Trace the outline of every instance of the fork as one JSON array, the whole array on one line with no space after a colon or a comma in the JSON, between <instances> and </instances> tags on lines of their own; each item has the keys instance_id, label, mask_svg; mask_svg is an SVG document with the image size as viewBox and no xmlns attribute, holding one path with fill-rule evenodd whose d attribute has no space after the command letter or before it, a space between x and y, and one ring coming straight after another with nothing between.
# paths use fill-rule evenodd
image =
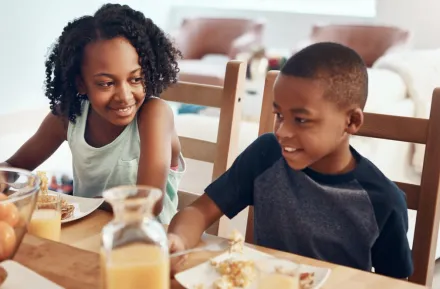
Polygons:
<instances>
[{"instance_id":1,"label":"fork","mask_svg":"<svg viewBox=\"0 0 440 289\"><path fill-rule=\"evenodd\" d=\"M8 194L8 198L13 198L18 196L24 192L22 190L29 184L23 183L14 183L14 184L6 182L0 182L0 189L2 184L7 186L1 189L3 192L3 190L11 188L16 190L18 190L13 193L9 195ZM25 193L27 192L26 190Z\"/></svg>"},{"instance_id":2,"label":"fork","mask_svg":"<svg viewBox=\"0 0 440 289\"><path fill-rule=\"evenodd\" d=\"M226 240L220 242L207 245L208 246L199 247L182 251L177 252L172 254L170 254L170 258L173 258L191 253L203 251L210 251L212 252L223 251L229 248L230 246L228 241Z\"/></svg>"},{"instance_id":3,"label":"fork","mask_svg":"<svg viewBox=\"0 0 440 289\"><path fill-rule=\"evenodd\" d=\"M19 190L24 188L29 185L26 183L14 183L4 182L0 182L0 185L6 185L7 187L11 187L11 188Z\"/></svg>"}]
</instances>

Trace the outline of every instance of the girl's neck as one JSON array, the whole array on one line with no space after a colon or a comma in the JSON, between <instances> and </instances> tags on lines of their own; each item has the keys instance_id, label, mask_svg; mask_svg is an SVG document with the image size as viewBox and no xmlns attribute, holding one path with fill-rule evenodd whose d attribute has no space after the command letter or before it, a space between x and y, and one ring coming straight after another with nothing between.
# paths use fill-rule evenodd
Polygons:
<instances>
[{"instance_id":1,"label":"girl's neck","mask_svg":"<svg viewBox=\"0 0 440 289\"><path fill-rule=\"evenodd\" d=\"M89 145L96 148L102 147L114 141L123 131L126 127L117 126L111 123L104 119L98 114L90 106L87 118L84 138Z\"/></svg>"}]
</instances>

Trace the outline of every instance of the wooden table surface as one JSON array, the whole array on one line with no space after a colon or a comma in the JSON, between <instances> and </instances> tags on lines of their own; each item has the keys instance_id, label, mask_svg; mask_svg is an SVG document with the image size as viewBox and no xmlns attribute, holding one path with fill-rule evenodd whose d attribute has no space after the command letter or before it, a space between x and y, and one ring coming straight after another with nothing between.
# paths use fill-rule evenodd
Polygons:
<instances>
[{"instance_id":1,"label":"wooden table surface","mask_svg":"<svg viewBox=\"0 0 440 289\"><path fill-rule=\"evenodd\" d=\"M63 225L61 243L54 242L26 235L14 259L52 281L66 288L73 289L93 289L100 288L100 273L98 252L100 248L100 234L102 227L110 221L112 217L109 213L102 211L97 211L89 216L78 221ZM382 288L393 289L408 289L427 288L422 286L409 283L405 281L392 279L378 275L303 257L256 246L249 246L270 254L297 262L317 266L332 268L331 275L322 288L327 289L333 288L344 289ZM198 253L190 255L187 262L182 270L186 269L201 263L213 257L216 253ZM173 280L171 288L176 289L183 288ZM216 237L207 237L206 242Z\"/></svg>"}]
</instances>

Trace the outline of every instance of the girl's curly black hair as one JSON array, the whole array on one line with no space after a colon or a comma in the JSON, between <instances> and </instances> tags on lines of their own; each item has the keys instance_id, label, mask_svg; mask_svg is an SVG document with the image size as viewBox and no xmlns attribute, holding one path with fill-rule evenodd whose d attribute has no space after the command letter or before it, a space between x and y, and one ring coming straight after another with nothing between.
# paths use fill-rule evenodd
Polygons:
<instances>
[{"instance_id":1,"label":"girl's curly black hair","mask_svg":"<svg viewBox=\"0 0 440 289\"><path fill-rule=\"evenodd\" d=\"M118 37L125 37L135 48L139 56L139 63L142 69L146 97L153 96L159 96L168 86L177 81L178 65L177 61L182 55L172 44L161 29L154 24L151 19L147 18L140 12L133 10L128 5L110 4L105 4L92 16L85 16L68 23L51 50L45 64L46 68L45 95L50 99L50 107L53 114L67 117L71 122L75 122L77 116L81 116L81 102L85 97L78 94L76 83L76 78L80 73L84 50L87 44L102 39L112 39Z\"/></svg>"}]
</instances>

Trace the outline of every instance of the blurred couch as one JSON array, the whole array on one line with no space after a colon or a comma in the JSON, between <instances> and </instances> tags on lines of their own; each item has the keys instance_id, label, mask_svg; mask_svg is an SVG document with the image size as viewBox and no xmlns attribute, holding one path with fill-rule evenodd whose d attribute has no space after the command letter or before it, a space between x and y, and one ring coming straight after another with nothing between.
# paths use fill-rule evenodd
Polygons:
<instances>
[{"instance_id":1,"label":"blurred couch","mask_svg":"<svg viewBox=\"0 0 440 289\"><path fill-rule=\"evenodd\" d=\"M214 85L223 85L226 64L229 59L236 59L238 54L256 49L262 46L262 41L265 22L263 19L216 18L215 18L191 18L183 20L180 28L171 33L171 36L183 55L183 59L179 63L180 72L179 79L183 81Z\"/></svg>"},{"instance_id":2,"label":"blurred couch","mask_svg":"<svg viewBox=\"0 0 440 289\"><path fill-rule=\"evenodd\" d=\"M361 56L368 67L372 67L375 61L385 54L399 50L407 47L410 34L409 32L400 28L391 26L363 25L356 25L329 24L327 25L314 25L309 38L300 42L293 52L296 52L305 47L314 43L323 42L334 42L342 44L351 48L357 52Z\"/></svg>"}]
</instances>

